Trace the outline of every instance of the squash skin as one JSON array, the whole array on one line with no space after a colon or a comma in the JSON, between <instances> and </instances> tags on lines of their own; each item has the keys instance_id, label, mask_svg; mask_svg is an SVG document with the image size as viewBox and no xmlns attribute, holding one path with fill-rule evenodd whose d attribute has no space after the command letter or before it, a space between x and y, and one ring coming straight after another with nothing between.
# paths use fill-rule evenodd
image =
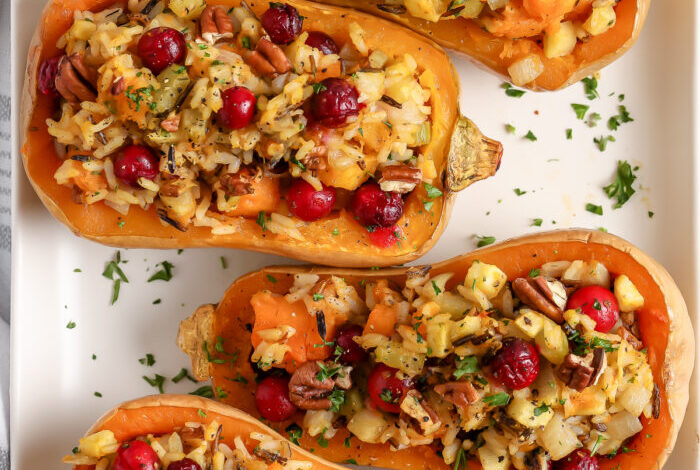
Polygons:
<instances>
[{"instance_id":1,"label":"squash skin","mask_svg":"<svg viewBox=\"0 0 700 470\"><path fill-rule=\"evenodd\" d=\"M241 227L239 232L229 235L212 236L209 228L189 226L185 233L161 223L153 206L147 211L134 206L125 217L101 203L81 207L72 201L70 188L59 186L52 177L61 161L46 130L45 119L51 116L51 100L36 91L38 67L42 60L56 54L55 42L71 23L74 9L98 10L114 4L114 0L54 0L46 6L30 46L21 107L20 141L24 165L30 182L49 212L79 236L111 246L166 249L214 246L245 249L276 254L321 264L350 267L383 266L408 262L425 254L436 242L446 226L457 192L473 182L494 175L499 166L502 150L501 144L482 135L473 123L460 115L458 107L459 82L448 56L439 46L417 34L381 19L355 11L298 0L289 1L305 18L306 28L322 30L347 40L347 25L352 19L366 28L370 48L393 43L392 54L410 52L424 68L436 71L436 87L430 102L433 107L432 142L423 150L432 154L441 182L436 184L445 196L435 200L431 211L422 211L423 189L417 189L407 198L401 227L409 239L401 247L377 248L370 243L367 231L354 222L347 212L322 219L313 225L299 227L307 241L298 241L263 232L253 219L234 217L231 222ZM259 16L268 6L267 2L248 3ZM212 0L209 4L238 5L240 0ZM341 234L334 236L330 233L339 225Z\"/></svg>"},{"instance_id":2,"label":"squash skin","mask_svg":"<svg viewBox=\"0 0 700 470\"><path fill-rule=\"evenodd\" d=\"M666 270L642 251L619 237L598 231L582 230L561 230L520 237L494 245L433 265L431 273L454 272L454 279L462 279L474 259L499 266L511 278L526 275L533 268L549 261L580 259L601 261L613 274L626 273L645 297L645 304L638 317L643 341L648 348L648 355L655 381L660 387L661 412L658 420L641 419L645 428L627 445L638 451L616 455L615 459L600 459L602 469L633 468L640 470L661 468L672 450L688 404L689 382L693 367L695 346L693 332L685 303L676 285ZM213 385L222 387L229 395L222 400L258 417L251 388L226 380L239 373L252 383L253 371L248 362L233 365L209 363L202 349L204 339L214 344L217 336L224 337L224 349L229 353L239 350L239 357L247 358L251 350L250 333L245 329L254 319L252 308L247 300L261 288L279 293L286 292L293 282L293 273L337 274L356 286L360 279L385 278L402 283L405 279L406 267L380 270L336 270L320 267L301 267L275 266L251 273L233 282L218 305L202 305L192 316L181 323L177 345L190 356L195 377L200 380L212 379ZM427 468L445 470L449 468L430 447L405 449L397 452L388 452L387 446L358 443L354 438L349 449L342 444L347 432L342 428L325 449L319 449L314 439L304 435L301 441L302 448L316 447L316 454L337 461L354 458L360 463L403 470L412 462L423 460ZM478 462L469 462L470 468L479 468ZM301 423L303 417L299 413L293 420ZM277 429L283 429L291 422L282 422ZM278 282L270 282L268 275L274 276Z\"/></svg>"},{"instance_id":3,"label":"squash skin","mask_svg":"<svg viewBox=\"0 0 700 470\"><path fill-rule=\"evenodd\" d=\"M651 0L621 0L615 8L617 15L617 24L607 32L593 38L586 43L578 43L572 54L562 58L547 59L539 46L535 46L533 41L527 40L529 48L539 56L545 67L544 71L536 80L525 86L533 90L546 91L558 90L569 86L587 76L594 74L627 52L638 38L649 9ZM463 18L444 20L434 23L404 14L399 15L390 13L377 8L377 4L388 3L382 0L318 0L324 3L354 8L395 21L430 38L445 48L454 50L464 55L480 67L492 72L508 81L512 80L506 70L513 60L499 58L504 41L483 30L473 21Z\"/></svg>"},{"instance_id":4,"label":"squash skin","mask_svg":"<svg viewBox=\"0 0 700 470\"><path fill-rule=\"evenodd\" d=\"M85 435L108 429L114 432L119 443L147 433L160 434L171 432L177 427L183 427L186 422L196 422L209 423L216 418L223 427L222 435L239 436L248 445L251 441L248 435L252 432L260 432L278 439L286 439L256 419L235 408L204 398L191 395L164 394L148 396L125 402L107 412L87 431ZM294 458L303 460L312 461L314 470L345 470L345 467L328 462L290 443ZM95 466L75 465L73 470L93 470ZM205 413L207 417L203 417L198 413L199 409Z\"/></svg>"}]
</instances>

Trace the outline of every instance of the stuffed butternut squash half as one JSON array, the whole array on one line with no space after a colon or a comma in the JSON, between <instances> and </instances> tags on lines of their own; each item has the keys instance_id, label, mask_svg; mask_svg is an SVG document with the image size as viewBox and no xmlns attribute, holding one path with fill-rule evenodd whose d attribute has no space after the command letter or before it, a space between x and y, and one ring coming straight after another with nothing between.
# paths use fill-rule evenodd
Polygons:
<instances>
[{"instance_id":1,"label":"stuffed butternut squash half","mask_svg":"<svg viewBox=\"0 0 700 470\"><path fill-rule=\"evenodd\" d=\"M189 0L149 0L121 2L102 0L54 0L47 6L30 49L23 104L25 138L22 152L28 177L47 208L78 235L110 245L167 248L214 246L248 248L338 266L389 265L417 258L434 244L445 227L456 192L496 172L502 152L501 144L485 137L458 110L459 85L448 55L435 44L400 26L359 12L297 0L282 4Z\"/></svg>"},{"instance_id":2,"label":"stuffed butternut squash half","mask_svg":"<svg viewBox=\"0 0 700 470\"><path fill-rule=\"evenodd\" d=\"M355 8L393 20L427 36L441 45L465 54L477 63L502 76L516 85L541 90L554 90L568 86L599 70L619 57L631 47L640 33L649 8L650 0L388 0L320 0L323 2Z\"/></svg>"},{"instance_id":3,"label":"stuffed butternut squash half","mask_svg":"<svg viewBox=\"0 0 700 470\"><path fill-rule=\"evenodd\" d=\"M258 470L343 470L341 466L330 463L294 445L256 419L234 408L203 398L186 395L156 395L125 402L107 413L96 422L63 461L73 465L75 470L230 470L235 469Z\"/></svg>"},{"instance_id":4,"label":"stuffed butternut squash half","mask_svg":"<svg viewBox=\"0 0 700 470\"><path fill-rule=\"evenodd\" d=\"M692 331L684 301L668 273L653 260L620 238L599 232L573 230L521 237L431 266L365 271L302 267L271 267L245 276L234 282L218 305L204 305L180 325L178 344L191 358L196 378L211 381L221 400L268 421L315 454L337 462L352 459L360 464L398 469L410 468L411 462L423 461L427 469L469 468L477 460L485 470L568 469L629 468L660 469L672 449L685 412L694 347Z\"/></svg>"}]
</instances>

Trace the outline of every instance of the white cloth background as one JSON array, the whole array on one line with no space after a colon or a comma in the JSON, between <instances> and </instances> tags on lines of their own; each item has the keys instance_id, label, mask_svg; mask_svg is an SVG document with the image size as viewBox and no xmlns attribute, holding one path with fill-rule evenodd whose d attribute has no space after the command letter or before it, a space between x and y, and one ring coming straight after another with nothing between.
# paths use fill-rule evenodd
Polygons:
<instances>
[{"instance_id":1,"label":"white cloth background","mask_svg":"<svg viewBox=\"0 0 700 470\"><path fill-rule=\"evenodd\" d=\"M10 54L11 48L10 37L10 0L0 0L0 470L9 470L9 358L10 336L9 330L10 312L10 250L11 246L10 229L11 150L10 137L11 124L10 119L10 97L11 93L10 78Z\"/></svg>"}]
</instances>

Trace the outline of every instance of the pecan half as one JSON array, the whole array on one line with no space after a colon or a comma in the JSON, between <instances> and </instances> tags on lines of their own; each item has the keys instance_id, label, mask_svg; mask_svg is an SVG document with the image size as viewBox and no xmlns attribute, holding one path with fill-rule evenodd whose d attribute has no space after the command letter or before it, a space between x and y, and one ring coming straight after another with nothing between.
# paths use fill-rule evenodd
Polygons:
<instances>
[{"instance_id":1,"label":"pecan half","mask_svg":"<svg viewBox=\"0 0 700 470\"><path fill-rule=\"evenodd\" d=\"M171 132L177 132L179 128L180 120L181 119L180 114L172 114L165 119L160 122L160 127L166 131Z\"/></svg>"},{"instance_id":2,"label":"pecan half","mask_svg":"<svg viewBox=\"0 0 700 470\"><path fill-rule=\"evenodd\" d=\"M343 367L339 374L333 378L325 378L322 382L318 377L321 368L317 362L307 362L297 369L292 376L289 383L290 399L297 407L306 410L325 410L330 408L332 404L328 397L336 386L343 389L349 389L352 385L350 378L350 367ZM340 367L330 362L327 367Z\"/></svg>"},{"instance_id":3,"label":"pecan half","mask_svg":"<svg viewBox=\"0 0 700 470\"><path fill-rule=\"evenodd\" d=\"M80 55L76 53L68 57L63 57L59 63L55 83L56 90L60 93L63 98L71 104L74 108L78 108L81 101L94 101L96 98L96 94L88 79L91 74L84 61L80 59Z\"/></svg>"},{"instance_id":4,"label":"pecan half","mask_svg":"<svg viewBox=\"0 0 700 470\"><path fill-rule=\"evenodd\" d=\"M553 281L548 281L542 276L538 276L534 278L517 278L512 283L512 289L517 296L522 302L536 310L543 313L557 323L562 323L564 319L562 309L558 304L558 299L551 287ZM566 298L563 299L565 304Z\"/></svg>"},{"instance_id":5,"label":"pecan half","mask_svg":"<svg viewBox=\"0 0 700 470\"><path fill-rule=\"evenodd\" d=\"M620 326L617 331L616 334L629 343L634 349L639 350L643 349L644 345L633 333L624 326Z\"/></svg>"},{"instance_id":6,"label":"pecan half","mask_svg":"<svg viewBox=\"0 0 700 470\"><path fill-rule=\"evenodd\" d=\"M573 354L567 354L563 362L557 371L557 375L567 386L580 392L584 390L590 383L594 376L594 368L589 364L593 359L592 353L585 357L581 357Z\"/></svg>"},{"instance_id":7,"label":"pecan half","mask_svg":"<svg viewBox=\"0 0 700 470\"><path fill-rule=\"evenodd\" d=\"M434 387L434 391L443 397L447 401L453 404L459 408L465 408L479 399L479 395L477 391L471 383L466 381L454 381L441 384Z\"/></svg>"},{"instance_id":8,"label":"pecan half","mask_svg":"<svg viewBox=\"0 0 700 470\"><path fill-rule=\"evenodd\" d=\"M240 169L238 173L226 173L220 177L219 182L228 195L233 196L240 196L248 194L253 194L254 190L252 184L255 176L253 172L250 168L245 167Z\"/></svg>"},{"instance_id":9,"label":"pecan half","mask_svg":"<svg viewBox=\"0 0 700 470\"><path fill-rule=\"evenodd\" d=\"M250 66L257 70L258 73L268 76L289 72L291 69L291 64L283 50L278 46L265 38L261 38L257 43L255 51L248 51L245 55L246 60Z\"/></svg>"},{"instance_id":10,"label":"pecan half","mask_svg":"<svg viewBox=\"0 0 700 470\"><path fill-rule=\"evenodd\" d=\"M231 19L228 15L223 7L210 5L204 9L200 17L200 24L201 36L207 43L211 45L215 44L218 40L226 38L233 38L233 24Z\"/></svg>"},{"instance_id":11,"label":"pecan half","mask_svg":"<svg viewBox=\"0 0 700 470\"><path fill-rule=\"evenodd\" d=\"M383 191L387 191L403 193L407 193L412 192L416 185L420 183L422 179L422 172L420 169L401 164L402 165L393 165L387 166L382 169L382 176L379 182L380 186Z\"/></svg>"}]
</instances>

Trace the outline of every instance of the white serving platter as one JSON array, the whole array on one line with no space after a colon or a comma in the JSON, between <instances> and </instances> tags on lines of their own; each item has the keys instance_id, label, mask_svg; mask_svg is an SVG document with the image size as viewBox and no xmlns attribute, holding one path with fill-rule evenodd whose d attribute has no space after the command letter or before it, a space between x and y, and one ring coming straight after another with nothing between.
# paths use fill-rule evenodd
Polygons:
<instances>
[{"instance_id":1,"label":"white serving platter","mask_svg":"<svg viewBox=\"0 0 700 470\"><path fill-rule=\"evenodd\" d=\"M698 171L693 134L700 135L700 124L696 120L698 82L694 74L698 60L694 30L698 14L694 0L654 0L644 31L633 50L602 72L599 82L600 99L588 102L580 84L556 93L527 93L520 99L507 97L496 78L458 57L454 59L462 82L461 109L489 136L502 140L506 151L497 177L474 185L459 196L451 221L441 240L421 261L429 264L475 248L475 235L495 236L499 240L533 231L572 227L603 228L629 239L663 263L677 281L686 298L694 323L700 279L698 275ZM171 378L190 364L174 344L178 323L200 304L218 300L229 283L242 274L268 264L290 262L282 258L243 251L216 249L192 249L183 251L121 250L129 283L123 284L117 304L110 306L112 283L100 275L117 250L77 238L51 217L30 188L19 157L19 103L28 43L46 0L12 0L13 108L15 149L13 173L13 256L11 369L11 457L13 470L67 468L59 462L91 423L106 410L124 400L155 392L141 377L158 374ZM697 379L691 385L691 403L675 449L666 468L697 468L698 434ZM615 210L601 188L612 180L619 158L638 166L637 194L621 209ZM617 111L619 93L635 121L622 125L604 153L593 144L593 137L611 134L604 123ZM577 119L569 103L587 104L603 118L593 129ZM145 282L159 262L166 260L176 265L171 282ZM186 381L165 384L166 392L190 392L197 386ZM587 202L603 206L603 217L585 211ZM138 362L149 352L157 361L151 368ZM538 139L534 142L522 138L530 129ZM516 127L515 135L506 132L506 122ZM530 226L534 218L544 219L541 227ZM566 140L565 129L573 129L573 140ZM223 270L220 257L225 257L228 267ZM515 187L527 193L517 197Z\"/></svg>"}]
</instances>

